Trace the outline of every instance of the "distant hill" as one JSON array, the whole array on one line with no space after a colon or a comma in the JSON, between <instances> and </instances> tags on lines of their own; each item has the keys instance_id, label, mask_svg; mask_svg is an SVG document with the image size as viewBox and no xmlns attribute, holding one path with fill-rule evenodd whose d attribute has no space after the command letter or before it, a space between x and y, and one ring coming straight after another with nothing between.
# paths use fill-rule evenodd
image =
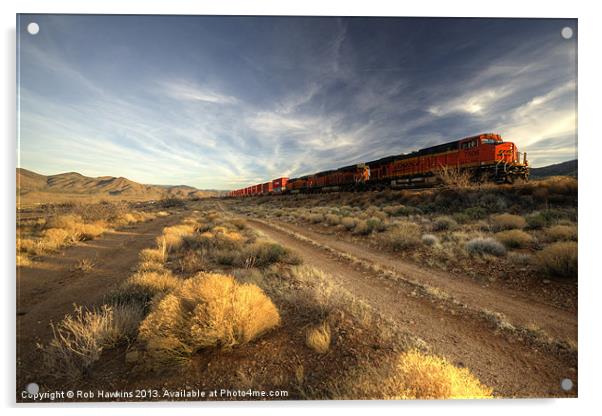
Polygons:
<instances>
[{"instance_id":1,"label":"distant hill","mask_svg":"<svg viewBox=\"0 0 602 416\"><path fill-rule=\"evenodd\" d=\"M530 176L533 178L542 178L552 176L567 176L578 177L578 159L568 161L543 167L537 168L532 168L530 171Z\"/></svg>"},{"instance_id":2,"label":"distant hill","mask_svg":"<svg viewBox=\"0 0 602 416\"><path fill-rule=\"evenodd\" d=\"M47 176L43 175L21 168L17 168L17 189L22 201L31 203L36 202L55 202L73 199L79 200L103 198L125 200L155 200L172 197L185 199L202 198L216 195L216 191L208 191L200 190L190 186L182 185L173 186L153 185L146 185L135 182L123 177L116 177L106 176L93 178L84 176L75 172L71 172Z\"/></svg>"}]
</instances>

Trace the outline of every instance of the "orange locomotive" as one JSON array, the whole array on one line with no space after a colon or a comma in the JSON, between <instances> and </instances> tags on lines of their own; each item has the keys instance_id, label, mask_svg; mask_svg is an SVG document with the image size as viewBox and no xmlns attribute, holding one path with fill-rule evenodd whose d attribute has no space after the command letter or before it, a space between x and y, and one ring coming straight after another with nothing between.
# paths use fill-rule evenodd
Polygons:
<instances>
[{"instance_id":1,"label":"orange locomotive","mask_svg":"<svg viewBox=\"0 0 602 416\"><path fill-rule=\"evenodd\" d=\"M528 180L529 166L525 153L521 153L513 142L503 142L500 134L486 133L423 149L407 154L390 156L369 162L357 164L296 178L279 178L265 184L257 185L230 192L229 196L243 196L282 193L315 192L345 190L354 190L430 186L440 183L442 173L451 171L467 173L474 182L493 181L499 183L512 183L517 179Z\"/></svg>"}]
</instances>

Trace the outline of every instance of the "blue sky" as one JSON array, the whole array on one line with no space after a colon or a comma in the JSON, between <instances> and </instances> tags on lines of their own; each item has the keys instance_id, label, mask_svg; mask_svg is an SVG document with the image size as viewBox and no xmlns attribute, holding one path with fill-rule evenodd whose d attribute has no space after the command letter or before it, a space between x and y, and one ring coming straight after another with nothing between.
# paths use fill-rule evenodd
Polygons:
<instances>
[{"instance_id":1,"label":"blue sky","mask_svg":"<svg viewBox=\"0 0 602 416\"><path fill-rule=\"evenodd\" d=\"M527 151L534 167L576 158L576 52L576 36L567 40L561 36L561 28L568 26L577 34L576 20L353 18L161 16L19 15L19 120L20 166L46 175L74 171L90 176L123 176L142 183L163 184L186 184L202 188L233 189L281 176L291 177L409 151L482 132L495 132ZM39 23L40 31L36 36L28 34L25 27L31 21Z\"/></svg>"}]
</instances>

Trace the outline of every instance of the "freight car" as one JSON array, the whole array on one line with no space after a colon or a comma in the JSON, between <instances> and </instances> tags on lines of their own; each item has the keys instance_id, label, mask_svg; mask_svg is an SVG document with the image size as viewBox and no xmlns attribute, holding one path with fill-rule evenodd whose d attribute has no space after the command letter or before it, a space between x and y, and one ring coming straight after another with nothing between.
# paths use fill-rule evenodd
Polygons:
<instances>
[{"instance_id":1,"label":"freight car","mask_svg":"<svg viewBox=\"0 0 602 416\"><path fill-rule=\"evenodd\" d=\"M432 186L444 182L445 176L454 175L463 175L473 182L493 181L499 183L513 183L516 179L528 180L529 166L526 153L519 152L517 146L511 142L504 142L499 134L486 133L426 148L406 154L394 155L371 161L295 178L280 178L273 180L271 190L267 184L257 185L230 192L229 196L243 196L280 193L314 192L373 189Z\"/></svg>"}]
</instances>

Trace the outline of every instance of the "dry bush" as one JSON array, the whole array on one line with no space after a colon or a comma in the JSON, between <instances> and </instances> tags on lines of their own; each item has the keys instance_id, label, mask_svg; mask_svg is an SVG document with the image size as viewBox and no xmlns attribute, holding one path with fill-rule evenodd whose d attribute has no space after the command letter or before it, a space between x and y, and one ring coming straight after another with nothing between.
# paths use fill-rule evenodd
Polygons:
<instances>
[{"instance_id":1,"label":"dry bush","mask_svg":"<svg viewBox=\"0 0 602 416\"><path fill-rule=\"evenodd\" d=\"M74 242L72 239L70 234L67 230L59 228L53 228L43 231L42 238L39 242L39 247L43 250L55 250Z\"/></svg>"},{"instance_id":2,"label":"dry bush","mask_svg":"<svg viewBox=\"0 0 602 416\"><path fill-rule=\"evenodd\" d=\"M22 254L17 254L16 257L16 266L20 267L27 266L31 265L32 263L31 259L26 256Z\"/></svg>"},{"instance_id":3,"label":"dry bush","mask_svg":"<svg viewBox=\"0 0 602 416\"><path fill-rule=\"evenodd\" d=\"M482 384L468 369L456 367L443 358L424 354L416 350L411 350L399 355L396 359L383 363L379 363L378 367L373 365L360 370L354 370L347 379L337 382L332 387L334 398L339 399L442 399L472 399L493 398L493 390Z\"/></svg>"},{"instance_id":4,"label":"dry bush","mask_svg":"<svg viewBox=\"0 0 602 416\"><path fill-rule=\"evenodd\" d=\"M547 240L552 241L567 241L571 240L573 241L577 240L577 227L573 225L555 225L545 230L545 235Z\"/></svg>"},{"instance_id":5,"label":"dry bush","mask_svg":"<svg viewBox=\"0 0 602 416\"><path fill-rule=\"evenodd\" d=\"M432 231L451 231L455 230L458 226L457 222L451 218L447 216L443 216L435 219L431 226Z\"/></svg>"},{"instance_id":6,"label":"dry bush","mask_svg":"<svg viewBox=\"0 0 602 416\"><path fill-rule=\"evenodd\" d=\"M316 213L311 213L313 214L309 214L307 217L309 221L310 222L315 224L320 223L324 221L324 217L322 214Z\"/></svg>"},{"instance_id":7,"label":"dry bush","mask_svg":"<svg viewBox=\"0 0 602 416\"><path fill-rule=\"evenodd\" d=\"M200 273L192 278L182 281L178 288L155 303L150 313L141 325L139 339L147 343L147 349L150 355L157 360L169 362L185 361L191 353L204 348L213 347L229 348L239 344L247 343L280 324L280 316L276 307L260 288L252 284L240 284L231 276L209 273Z\"/></svg>"},{"instance_id":8,"label":"dry bush","mask_svg":"<svg viewBox=\"0 0 602 416\"><path fill-rule=\"evenodd\" d=\"M331 332L329 324L325 321L321 323L321 324L307 328L305 341L307 346L313 350L321 354L327 353L330 347L331 339Z\"/></svg>"},{"instance_id":9,"label":"dry bush","mask_svg":"<svg viewBox=\"0 0 602 416\"><path fill-rule=\"evenodd\" d=\"M325 217L325 219L328 225L335 226L340 224L341 222L341 218L339 215L331 214L327 214Z\"/></svg>"},{"instance_id":10,"label":"dry bush","mask_svg":"<svg viewBox=\"0 0 602 416\"><path fill-rule=\"evenodd\" d=\"M547 178L542 185L546 186L551 194L567 195L571 196L577 194L578 190L578 182L576 178L574 178L563 176L557 176L555 177Z\"/></svg>"},{"instance_id":11,"label":"dry bush","mask_svg":"<svg viewBox=\"0 0 602 416\"><path fill-rule=\"evenodd\" d=\"M366 223L370 231L374 231L381 232L385 230L386 226L382 219L376 216L373 216L366 221Z\"/></svg>"},{"instance_id":12,"label":"dry bush","mask_svg":"<svg viewBox=\"0 0 602 416\"><path fill-rule=\"evenodd\" d=\"M83 224L83 218L78 215L69 214L67 215L58 215L50 217L46 220L45 228L50 229L54 228L59 229L69 230L78 228L79 224Z\"/></svg>"},{"instance_id":13,"label":"dry bush","mask_svg":"<svg viewBox=\"0 0 602 416\"><path fill-rule=\"evenodd\" d=\"M192 236L195 232L195 225L191 224L181 224L169 227L163 228L163 236L158 238L165 242L167 252L173 252L177 251L181 248L184 241L184 237Z\"/></svg>"},{"instance_id":14,"label":"dry bush","mask_svg":"<svg viewBox=\"0 0 602 416\"><path fill-rule=\"evenodd\" d=\"M397 251L412 248L420 244L421 238L421 231L419 225L409 222L401 222L395 224L395 227L382 234L379 239L383 244L393 250Z\"/></svg>"},{"instance_id":15,"label":"dry bush","mask_svg":"<svg viewBox=\"0 0 602 416\"><path fill-rule=\"evenodd\" d=\"M438 170L437 174L443 183L448 186L458 188L465 188L471 186L471 179L470 172L466 170L463 170L446 166L441 166Z\"/></svg>"},{"instance_id":16,"label":"dry bush","mask_svg":"<svg viewBox=\"0 0 602 416\"><path fill-rule=\"evenodd\" d=\"M241 230L243 230L247 228L247 226L246 222L242 219L233 219L229 222L238 229Z\"/></svg>"},{"instance_id":17,"label":"dry bush","mask_svg":"<svg viewBox=\"0 0 602 416\"><path fill-rule=\"evenodd\" d=\"M77 234L79 240L83 241L90 240L94 239L98 237L108 230L107 225L103 222L99 222L92 223L82 224Z\"/></svg>"},{"instance_id":18,"label":"dry bush","mask_svg":"<svg viewBox=\"0 0 602 416\"><path fill-rule=\"evenodd\" d=\"M43 347L44 359L48 368L53 374L61 376L78 377L86 373L92 364L99 359L103 350L114 346L123 341L131 340L135 337L139 323L143 317L143 309L136 305L104 305L100 308L89 310L76 306L74 315L68 315L57 325L52 324L53 338L47 346Z\"/></svg>"},{"instance_id":19,"label":"dry bush","mask_svg":"<svg viewBox=\"0 0 602 416\"><path fill-rule=\"evenodd\" d=\"M247 265L251 264L255 267L267 267L275 263L299 264L302 262L300 258L287 248L279 244L261 241L249 245L244 248L242 252L242 256L245 264L240 265Z\"/></svg>"},{"instance_id":20,"label":"dry bush","mask_svg":"<svg viewBox=\"0 0 602 416\"><path fill-rule=\"evenodd\" d=\"M16 251L19 253L25 253L36 254L38 249L36 241L32 239L26 238L17 237L16 244Z\"/></svg>"},{"instance_id":21,"label":"dry bush","mask_svg":"<svg viewBox=\"0 0 602 416\"><path fill-rule=\"evenodd\" d=\"M139 254L139 258L141 263L157 263L161 264L165 262L167 254L164 246L156 248L152 249L149 248L141 250Z\"/></svg>"},{"instance_id":22,"label":"dry bush","mask_svg":"<svg viewBox=\"0 0 602 416\"><path fill-rule=\"evenodd\" d=\"M206 253L204 253L204 250L188 250L178 259L178 263L181 271L185 273L197 273L208 269L208 265L206 259Z\"/></svg>"},{"instance_id":23,"label":"dry bush","mask_svg":"<svg viewBox=\"0 0 602 416\"><path fill-rule=\"evenodd\" d=\"M499 232L495 234L495 239L503 243L506 247L513 248L522 248L530 246L534 242L534 238L529 234L521 230L513 229Z\"/></svg>"},{"instance_id":24,"label":"dry bush","mask_svg":"<svg viewBox=\"0 0 602 416\"><path fill-rule=\"evenodd\" d=\"M344 217L343 219L342 217L341 224L349 231L350 231L355 228L356 224L356 220L354 218L350 217Z\"/></svg>"},{"instance_id":25,"label":"dry bush","mask_svg":"<svg viewBox=\"0 0 602 416\"><path fill-rule=\"evenodd\" d=\"M180 279L172 275L170 271L164 269L154 271L140 270L131 276L120 286L118 290L110 295L110 300L114 302L126 304L134 303L145 307L156 295L169 293L177 288L180 283Z\"/></svg>"},{"instance_id":26,"label":"dry bush","mask_svg":"<svg viewBox=\"0 0 602 416\"><path fill-rule=\"evenodd\" d=\"M370 234L371 230L366 220L360 220L356 222L353 232L355 234L361 235L365 235Z\"/></svg>"},{"instance_id":27,"label":"dry bush","mask_svg":"<svg viewBox=\"0 0 602 416\"><path fill-rule=\"evenodd\" d=\"M506 250L505 246L496 240L492 238L483 238L479 237L470 240L465 244L465 248L468 253L472 255L482 255L486 254L495 256L500 257L506 255Z\"/></svg>"},{"instance_id":28,"label":"dry bush","mask_svg":"<svg viewBox=\"0 0 602 416\"><path fill-rule=\"evenodd\" d=\"M85 258L81 260L74 266L74 270L77 271L83 272L87 272L91 271L94 267L95 265L94 263L91 259Z\"/></svg>"},{"instance_id":29,"label":"dry bush","mask_svg":"<svg viewBox=\"0 0 602 416\"><path fill-rule=\"evenodd\" d=\"M577 278L578 264L578 247L576 242L556 242L546 247L540 252L537 255L537 260L540 270L543 272L553 276L565 278Z\"/></svg>"},{"instance_id":30,"label":"dry bush","mask_svg":"<svg viewBox=\"0 0 602 416\"><path fill-rule=\"evenodd\" d=\"M443 358L430 355L425 355L418 351L413 350L400 355L395 374L388 382L392 384L393 390L399 392L397 397L405 399L461 399L492 398L492 390L482 384L468 369L456 367Z\"/></svg>"},{"instance_id":31,"label":"dry bush","mask_svg":"<svg viewBox=\"0 0 602 416\"><path fill-rule=\"evenodd\" d=\"M432 234L424 234L421 239L423 243L424 244L428 246L434 246L440 243L438 237Z\"/></svg>"},{"instance_id":32,"label":"dry bush","mask_svg":"<svg viewBox=\"0 0 602 416\"><path fill-rule=\"evenodd\" d=\"M527 224L526 220L522 216L505 213L491 216L490 220L492 227L494 231L499 231L511 229L520 229L524 228Z\"/></svg>"}]
</instances>

